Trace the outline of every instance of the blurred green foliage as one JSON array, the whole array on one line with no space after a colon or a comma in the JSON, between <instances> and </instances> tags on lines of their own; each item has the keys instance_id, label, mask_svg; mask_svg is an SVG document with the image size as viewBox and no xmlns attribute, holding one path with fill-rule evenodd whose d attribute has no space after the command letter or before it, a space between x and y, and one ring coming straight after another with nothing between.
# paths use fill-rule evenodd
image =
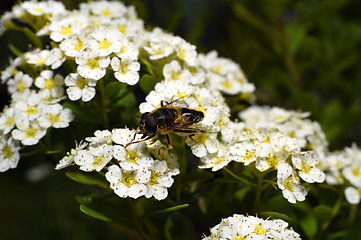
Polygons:
<instances>
[{"instance_id":1,"label":"blurred green foliage","mask_svg":"<svg viewBox=\"0 0 361 240\"><path fill-rule=\"evenodd\" d=\"M359 13L361 2L354 0L316 0L294 1L278 0L274 1L230 0L129 0L125 3L135 5L139 16L150 27L157 26L181 36L196 46L199 52L217 50L220 56L230 58L239 63L250 81L256 84L258 103L311 112L311 119L319 121L330 143L331 150L340 149L354 142L361 146L361 54L361 20ZM0 179L2 192L1 201L0 239L23 239L35 236L39 239L128 239L118 233L141 238L137 232L129 232L128 225L135 225L139 228L145 227L170 240L173 232L183 228L190 231L179 233L178 239L197 239L211 227L219 223L221 217L227 217L234 213L255 214L249 187L236 181L224 172L222 177L204 172L184 171L169 194L177 197L179 202L166 201L155 204L150 200L143 198L136 202L128 199L121 199L116 196L105 198L87 194L99 188L74 183L64 176L64 172L51 173L47 178L35 184L28 182L23 176L33 165L50 161L39 155L39 158L22 158L17 169L1 174ZM345 204L343 193L324 186L315 191L311 191L305 202L291 205L279 195L270 197L258 210L265 209L259 216L271 216L285 219L306 239L354 239L361 234L356 225L361 214L355 208ZM9 43L26 50L28 46L24 37L11 31L0 38L1 49L0 64L1 70L7 65L10 54ZM69 177L79 182L100 186L104 183L90 177L68 173ZM124 223L121 227L91 218L81 213L75 199L76 194L81 211L103 220ZM63 0L68 9L74 8L79 1ZM180 194L176 188L181 183L187 185L187 191ZM132 210L139 218L131 221L122 217L130 215ZM182 204L181 199L187 199L190 206L199 206L197 211ZM129 95L126 100L135 106L134 95ZM119 102L114 106L122 109L130 104ZM2 104L6 101L4 87L1 86ZM50 160L54 163L62 157L54 155ZM156 232L156 225L161 225L163 232ZM111 86L108 90L121 89L121 86ZM10 8L11 4L2 6L2 11ZM80 110L74 114L78 117L82 115ZM83 129L73 129L78 132L87 132ZM212 202L201 202L206 198ZM199 195L191 201L195 194Z\"/></svg>"}]
</instances>

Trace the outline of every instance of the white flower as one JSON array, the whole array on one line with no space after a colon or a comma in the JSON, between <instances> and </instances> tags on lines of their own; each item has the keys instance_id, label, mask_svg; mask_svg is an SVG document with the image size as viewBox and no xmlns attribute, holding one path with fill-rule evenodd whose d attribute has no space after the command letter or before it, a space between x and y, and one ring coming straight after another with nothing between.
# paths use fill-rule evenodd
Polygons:
<instances>
[{"instance_id":1,"label":"white flower","mask_svg":"<svg viewBox=\"0 0 361 240\"><path fill-rule=\"evenodd\" d=\"M21 7L31 14L31 15L38 16L45 14L50 14L55 15L60 14L66 11L64 4L61 2L49 0L47 1L40 2L30 1L26 1L21 4Z\"/></svg>"},{"instance_id":2,"label":"white flower","mask_svg":"<svg viewBox=\"0 0 361 240\"><path fill-rule=\"evenodd\" d=\"M65 128L69 126L69 122L71 122L72 121L74 117L71 110L67 108L64 109L62 105L57 103L55 104L47 105L43 105L42 107L42 111L41 115L38 120L40 125L45 128L49 128L51 126L55 128Z\"/></svg>"},{"instance_id":3,"label":"white flower","mask_svg":"<svg viewBox=\"0 0 361 240\"><path fill-rule=\"evenodd\" d=\"M164 161L155 160L152 164L148 169L151 173L149 180L146 184L147 188L147 192L145 193L145 197L149 198L153 196L154 196L154 198L158 200L162 200L166 198L168 194L167 188L171 187L172 183L173 185L174 180L171 176L171 173L167 171L168 167L167 168L167 163Z\"/></svg>"},{"instance_id":4,"label":"white flower","mask_svg":"<svg viewBox=\"0 0 361 240\"><path fill-rule=\"evenodd\" d=\"M13 139L20 140L23 145L33 145L37 144L40 139L46 134L46 129L42 128L37 122L29 122L28 124L17 126L18 129L14 129L12 132Z\"/></svg>"},{"instance_id":5,"label":"white flower","mask_svg":"<svg viewBox=\"0 0 361 240\"><path fill-rule=\"evenodd\" d=\"M130 60L122 59L116 58L118 57L113 57L111 61L111 66L115 73L114 74L115 78L119 80L121 82L126 83L130 85L135 85L139 80L139 75L138 71L140 70L140 66L139 62Z\"/></svg>"},{"instance_id":6,"label":"white flower","mask_svg":"<svg viewBox=\"0 0 361 240\"><path fill-rule=\"evenodd\" d=\"M148 141L146 142L148 150L152 153L156 159L167 162L168 172L172 175L176 175L180 174L178 157L176 155L169 151L168 147L160 142L161 141L158 140L150 142Z\"/></svg>"},{"instance_id":7,"label":"white flower","mask_svg":"<svg viewBox=\"0 0 361 240\"><path fill-rule=\"evenodd\" d=\"M1 83L5 83L10 77L14 76L17 72L16 67L20 66L23 63L24 59L23 55L13 59L15 60L10 59L10 63L9 66L6 67L5 70L4 70L0 72L1 76Z\"/></svg>"},{"instance_id":8,"label":"white flower","mask_svg":"<svg viewBox=\"0 0 361 240\"><path fill-rule=\"evenodd\" d=\"M96 80L82 77L77 73L71 73L64 79L65 85L69 87L66 91L68 96L70 100L75 101L81 98L84 102L90 101L95 95L96 93L94 86L96 86Z\"/></svg>"},{"instance_id":9,"label":"white flower","mask_svg":"<svg viewBox=\"0 0 361 240\"><path fill-rule=\"evenodd\" d=\"M25 61L30 64L34 64L36 66L44 66L47 60L51 55L51 51L46 49L44 50L36 49L36 50L29 52L28 52L24 54L25 58Z\"/></svg>"},{"instance_id":10,"label":"white flower","mask_svg":"<svg viewBox=\"0 0 361 240\"><path fill-rule=\"evenodd\" d=\"M4 172L10 169L16 168L19 160L20 158L19 149L20 147L18 141L14 140L12 137L8 138L7 138L3 136L1 137L0 138L0 172Z\"/></svg>"},{"instance_id":11,"label":"white flower","mask_svg":"<svg viewBox=\"0 0 361 240\"><path fill-rule=\"evenodd\" d=\"M107 144L111 144L112 141L111 136L111 132L107 130L97 130L94 132L94 136L96 137L88 137L84 139L88 142L89 142L90 145L98 145Z\"/></svg>"},{"instance_id":12,"label":"white flower","mask_svg":"<svg viewBox=\"0 0 361 240\"><path fill-rule=\"evenodd\" d=\"M59 48L54 48L50 50L50 53L48 57L45 62L45 65L50 66L51 66L51 69L56 69L60 67L66 59L66 58L63 53Z\"/></svg>"},{"instance_id":13,"label":"white flower","mask_svg":"<svg viewBox=\"0 0 361 240\"><path fill-rule=\"evenodd\" d=\"M307 194L307 190L301 185L298 177L291 166L289 164L285 163L281 163L278 165L277 176L277 183L278 187L282 190L283 196L291 203L296 203L296 199L298 201L304 201Z\"/></svg>"},{"instance_id":14,"label":"white flower","mask_svg":"<svg viewBox=\"0 0 361 240\"><path fill-rule=\"evenodd\" d=\"M36 78L35 82L35 86L36 86L42 90L40 91L44 91L45 96L55 98L61 97L63 94L63 77L57 73L54 77L54 72L50 70L45 70L40 73L40 76Z\"/></svg>"},{"instance_id":15,"label":"white flower","mask_svg":"<svg viewBox=\"0 0 361 240\"><path fill-rule=\"evenodd\" d=\"M15 124L15 119L14 121L15 113L15 109L12 107L5 107L3 111L0 116L0 132L5 135L6 134L8 133L14 128Z\"/></svg>"},{"instance_id":16,"label":"white flower","mask_svg":"<svg viewBox=\"0 0 361 240\"><path fill-rule=\"evenodd\" d=\"M125 59L130 61L134 60L134 61L138 59L139 50L138 49L134 43L129 42L128 38L124 37L123 37L118 40L120 45L120 48L118 52L116 52L116 55L121 59Z\"/></svg>"},{"instance_id":17,"label":"white flower","mask_svg":"<svg viewBox=\"0 0 361 240\"><path fill-rule=\"evenodd\" d=\"M53 41L57 42L61 42L64 39L68 38L70 35L78 33L82 30L84 26L83 26L82 22L86 22L85 18L83 21L84 16L83 16L78 13L78 16L71 15L66 17L67 18L62 18L59 20L55 20L50 23L48 27L48 28L50 32L50 37Z\"/></svg>"},{"instance_id":18,"label":"white flower","mask_svg":"<svg viewBox=\"0 0 361 240\"><path fill-rule=\"evenodd\" d=\"M256 147L252 141L242 141L241 143L237 143L232 146L229 147L230 157L230 159L235 161L238 162L243 162L245 166L246 166L253 162L257 160L256 151Z\"/></svg>"},{"instance_id":19,"label":"white flower","mask_svg":"<svg viewBox=\"0 0 361 240\"><path fill-rule=\"evenodd\" d=\"M106 69L108 66L110 62L110 58L108 57L100 57L97 52L87 49L89 50L83 51L75 58L77 65L78 63L77 71L82 77L87 78L98 80L103 77L106 73Z\"/></svg>"},{"instance_id":20,"label":"white flower","mask_svg":"<svg viewBox=\"0 0 361 240\"><path fill-rule=\"evenodd\" d=\"M120 17L124 16L127 10L127 9L124 4L120 2L102 1L95 1L97 2L81 3L80 5L80 9L83 10L87 10L91 12L96 15L104 17L109 19L109 20L105 22L110 22L110 18L111 19L115 17Z\"/></svg>"},{"instance_id":21,"label":"white flower","mask_svg":"<svg viewBox=\"0 0 361 240\"><path fill-rule=\"evenodd\" d=\"M357 189L351 186L348 187L344 190L346 200L351 204L359 204L360 202L361 192L361 188L359 188Z\"/></svg>"},{"instance_id":22,"label":"white flower","mask_svg":"<svg viewBox=\"0 0 361 240\"><path fill-rule=\"evenodd\" d=\"M145 147L147 145L143 142L139 143L137 143L129 145L126 150L123 146L117 145L114 146L114 158L115 158L119 161L119 165L124 169L127 170L132 170L146 167L150 167L154 160L152 158Z\"/></svg>"},{"instance_id":23,"label":"white flower","mask_svg":"<svg viewBox=\"0 0 361 240\"><path fill-rule=\"evenodd\" d=\"M271 219L264 220L264 219L252 216L246 216L235 214L233 216L222 220L219 224L210 229L211 235L202 239L213 240L220 240L253 239L257 239L261 240L270 239L289 239L300 240L299 234L288 228L288 223L282 220L278 219L270 220Z\"/></svg>"},{"instance_id":24,"label":"white flower","mask_svg":"<svg viewBox=\"0 0 361 240\"><path fill-rule=\"evenodd\" d=\"M357 187L361 187L361 168L360 164L355 161L350 165L342 169L342 173L346 180L347 179L353 186Z\"/></svg>"},{"instance_id":25,"label":"white flower","mask_svg":"<svg viewBox=\"0 0 361 240\"><path fill-rule=\"evenodd\" d=\"M177 81L175 80L188 81L191 77L191 73L187 70L183 70L177 60L173 60L173 61L169 63L164 65L163 70L163 74L165 78L165 81L170 81L172 80Z\"/></svg>"},{"instance_id":26,"label":"white flower","mask_svg":"<svg viewBox=\"0 0 361 240\"><path fill-rule=\"evenodd\" d=\"M297 174L305 181L311 183L317 182L320 183L324 181L325 179L325 173L315 166L319 163L319 158L317 153L312 151L308 151L305 153L298 154L292 156L292 162L295 167L300 170Z\"/></svg>"},{"instance_id":27,"label":"white flower","mask_svg":"<svg viewBox=\"0 0 361 240\"><path fill-rule=\"evenodd\" d=\"M41 114L41 105L45 104L43 100L43 96L42 93L37 93L32 91L29 96L27 96L26 100L23 101L19 101L14 104L14 109L16 110L15 117L14 119L17 126L26 124L29 121L38 119Z\"/></svg>"},{"instance_id":28,"label":"white flower","mask_svg":"<svg viewBox=\"0 0 361 240\"><path fill-rule=\"evenodd\" d=\"M33 80L28 74L24 74L23 72L18 72L15 76L7 81L8 89L9 93L14 95L15 94L21 94L23 93L32 86Z\"/></svg>"},{"instance_id":29,"label":"white flower","mask_svg":"<svg viewBox=\"0 0 361 240\"><path fill-rule=\"evenodd\" d=\"M231 160L230 155L228 149L225 145L221 144L219 144L217 152L212 154L208 154L205 156L200 158L200 160L202 163L203 164L198 167L202 168L212 168L212 171L217 171L222 168L226 166Z\"/></svg>"},{"instance_id":30,"label":"white flower","mask_svg":"<svg viewBox=\"0 0 361 240\"><path fill-rule=\"evenodd\" d=\"M196 47L187 42L183 39L179 37L175 37L180 39L179 40L178 43L175 47L176 52L178 57L187 63L187 65L191 66L195 66L198 62L197 55Z\"/></svg>"},{"instance_id":31,"label":"white flower","mask_svg":"<svg viewBox=\"0 0 361 240\"><path fill-rule=\"evenodd\" d=\"M80 144L76 144L76 148L75 149L71 149L70 153L68 152L66 156L63 157L56 166L55 169L58 170L62 169L69 166L74 162L74 158L78 153L78 152L82 150L89 145L87 144L89 143L83 142L78 143Z\"/></svg>"},{"instance_id":32,"label":"white flower","mask_svg":"<svg viewBox=\"0 0 361 240\"><path fill-rule=\"evenodd\" d=\"M86 45L85 46L85 41L87 38L87 36L85 32L81 32L78 34L73 34L69 36L69 37L65 39L60 43L59 48L63 51L66 56L72 57L76 57L79 53L85 49Z\"/></svg>"},{"instance_id":33,"label":"white flower","mask_svg":"<svg viewBox=\"0 0 361 240\"><path fill-rule=\"evenodd\" d=\"M129 197L133 198L137 198L144 195L147 191L147 186L145 185L149 180L152 173L145 168L143 169L138 169L129 171L121 169L118 165L112 165L108 167L108 172L105 174L106 178L110 183L110 187L114 190L114 193L123 198Z\"/></svg>"},{"instance_id":34,"label":"white flower","mask_svg":"<svg viewBox=\"0 0 361 240\"><path fill-rule=\"evenodd\" d=\"M107 56L114 52L119 52L121 48L121 40L123 36L118 30L107 27L102 26L97 28L92 32L88 38L86 45L93 51L97 52L99 56Z\"/></svg>"},{"instance_id":35,"label":"white flower","mask_svg":"<svg viewBox=\"0 0 361 240\"><path fill-rule=\"evenodd\" d=\"M187 136L186 143L191 149L193 154L198 157L205 157L208 153L212 154L217 152L219 146L219 142L217 138L215 133L198 133L194 135Z\"/></svg>"},{"instance_id":36,"label":"white flower","mask_svg":"<svg viewBox=\"0 0 361 240\"><path fill-rule=\"evenodd\" d=\"M85 150L81 150L75 155L74 160L75 163L80 166L80 170L87 171L101 171L108 162L112 159L113 155L113 146L105 144L95 147L90 146L89 149Z\"/></svg>"}]
</instances>

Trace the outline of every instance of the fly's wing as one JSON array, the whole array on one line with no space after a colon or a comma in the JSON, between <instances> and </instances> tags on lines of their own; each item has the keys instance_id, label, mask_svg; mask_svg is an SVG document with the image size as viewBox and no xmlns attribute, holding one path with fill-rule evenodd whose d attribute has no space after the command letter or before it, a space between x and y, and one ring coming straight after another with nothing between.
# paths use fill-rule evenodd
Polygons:
<instances>
[{"instance_id":1,"label":"fly's wing","mask_svg":"<svg viewBox=\"0 0 361 240\"><path fill-rule=\"evenodd\" d=\"M201 123L199 123L191 126L187 126L177 125L172 126L173 132L181 136L186 136L191 134L200 133L216 133L220 131L220 127L215 125L205 125Z\"/></svg>"}]
</instances>

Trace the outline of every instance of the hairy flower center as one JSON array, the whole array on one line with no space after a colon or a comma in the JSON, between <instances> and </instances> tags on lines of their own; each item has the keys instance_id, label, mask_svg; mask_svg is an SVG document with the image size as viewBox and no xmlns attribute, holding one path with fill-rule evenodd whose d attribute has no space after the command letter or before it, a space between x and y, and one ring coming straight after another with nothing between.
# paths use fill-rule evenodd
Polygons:
<instances>
[{"instance_id":1,"label":"hairy flower center","mask_svg":"<svg viewBox=\"0 0 361 240\"><path fill-rule=\"evenodd\" d=\"M93 165L96 166L101 166L102 165L104 161L104 157L102 156L95 156L94 159Z\"/></svg>"},{"instance_id":2,"label":"hairy flower center","mask_svg":"<svg viewBox=\"0 0 361 240\"><path fill-rule=\"evenodd\" d=\"M127 64L122 63L121 65L120 63L119 69L119 73L124 74L126 74L128 72L128 68Z\"/></svg>"},{"instance_id":3,"label":"hairy flower center","mask_svg":"<svg viewBox=\"0 0 361 240\"><path fill-rule=\"evenodd\" d=\"M291 191L295 184L292 180L293 179L289 178L285 181L284 185L285 189L290 190Z\"/></svg>"},{"instance_id":4,"label":"hairy flower center","mask_svg":"<svg viewBox=\"0 0 361 240\"><path fill-rule=\"evenodd\" d=\"M218 165L224 162L225 158L223 157L217 157L214 163L216 165Z\"/></svg>"},{"instance_id":5,"label":"hairy flower center","mask_svg":"<svg viewBox=\"0 0 361 240\"><path fill-rule=\"evenodd\" d=\"M31 125L29 128L25 130L25 134L26 138L35 138L36 135L38 130L37 129L32 127Z\"/></svg>"},{"instance_id":6,"label":"hairy flower center","mask_svg":"<svg viewBox=\"0 0 361 240\"><path fill-rule=\"evenodd\" d=\"M102 49L108 49L110 46L110 42L109 41L105 39L106 40L99 41L99 48Z\"/></svg>"},{"instance_id":7,"label":"hairy flower center","mask_svg":"<svg viewBox=\"0 0 361 240\"><path fill-rule=\"evenodd\" d=\"M55 80L51 78L52 79L45 79L44 86L46 89L51 90L56 86Z\"/></svg>"},{"instance_id":8,"label":"hairy flower center","mask_svg":"<svg viewBox=\"0 0 361 240\"><path fill-rule=\"evenodd\" d=\"M204 144L208 138L207 134L205 133L200 133L196 135L195 143L196 142L199 144Z\"/></svg>"},{"instance_id":9,"label":"hairy flower center","mask_svg":"<svg viewBox=\"0 0 361 240\"><path fill-rule=\"evenodd\" d=\"M127 31L126 26L124 25L119 24L117 27L118 30L125 35L126 35Z\"/></svg>"},{"instance_id":10,"label":"hairy flower center","mask_svg":"<svg viewBox=\"0 0 361 240\"><path fill-rule=\"evenodd\" d=\"M10 145L6 145L3 150L3 155L5 159L8 159L12 157L12 152L10 147L8 146Z\"/></svg>"},{"instance_id":11,"label":"hairy flower center","mask_svg":"<svg viewBox=\"0 0 361 240\"><path fill-rule=\"evenodd\" d=\"M88 59L87 64L88 67L93 70L94 69L98 68L99 66L99 64L98 59L94 58L90 58L92 59Z\"/></svg>"},{"instance_id":12,"label":"hairy flower center","mask_svg":"<svg viewBox=\"0 0 361 240\"><path fill-rule=\"evenodd\" d=\"M78 78L76 82L76 86L81 89L82 89L86 88L87 84L87 82L85 78L79 77L81 78Z\"/></svg>"},{"instance_id":13,"label":"hairy flower center","mask_svg":"<svg viewBox=\"0 0 361 240\"><path fill-rule=\"evenodd\" d=\"M17 88L19 92L23 92L26 88L26 87L23 81L19 81L17 84Z\"/></svg>"},{"instance_id":14,"label":"hairy flower center","mask_svg":"<svg viewBox=\"0 0 361 240\"><path fill-rule=\"evenodd\" d=\"M11 118L7 119L7 121L6 126L9 127L14 123L14 119L12 118Z\"/></svg>"},{"instance_id":15,"label":"hairy flower center","mask_svg":"<svg viewBox=\"0 0 361 240\"><path fill-rule=\"evenodd\" d=\"M260 223L256 225L254 232L255 233L258 235L263 235L267 232L266 231L263 227L261 223Z\"/></svg>"},{"instance_id":16,"label":"hairy flower center","mask_svg":"<svg viewBox=\"0 0 361 240\"><path fill-rule=\"evenodd\" d=\"M65 35L70 35L72 32L72 30L70 26L63 26L61 29L60 33L62 33L60 34L67 36Z\"/></svg>"},{"instance_id":17,"label":"hairy flower center","mask_svg":"<svg viewBox=\"0 0 361 240\"><path fill-rule=\"evenodd\" d=\"M178 55L181 59L185 59L186 57L186 52L184 50L180 49L178 51Z\"/></svg>"},{"instance_id":18,"label":"hairy flower center","mask_svg":"<svg viewBox=\"0 0 361 240\"><path fill-rule=\"evenodd\" d=\"M36 60L36 65L41 65L45 64L46 59L45 59L41 57Z\"/></svg>"},{"instance_id":19,"label":"hairy flower center","mask_svg":"<svg viewBox=\"0 0 361 240\"><path fill-rule=\"evenodd\" d=\"M25 112L29 115L31 115L35 114L37 110L36 106L29 106Z\"/></svg>"},{"instance_id":20,"label":"hairy flower center","mask_svg":"<svg viewBox=\"0 0 361 240\"><path fill-rule=\"evenodd\" d=\"M231 90L232 89L232 85L230 81L227 79L224 81L222 81L221 85L227 90Z\"/></svg>"},{"instance_id":21,"label":"hairy flower center","mask_svg":"<svg viewBox=\"0 0 361 240\"><path fill-rule=\"evenodd\" d=\"M303 162L301 166L301 170L303 173L308 174L310 172L311 168L311 166Z\"/></svg>"},{"instance_id":22,"label":"hairy flower center","mask_svg":"<svg viewBox=\"0 0 361 240\"><path fill-rule=\"evenodd\" d=\"M125 53L127 50L128 49L124 46L122 46L120 50L120 53Z\"/></svg>"},{"instance_id":23,"label":"hairy flower center","mask_svg":"<svg viewBox=\"0 0 361 240\"><path fill-rule=\"evenodd\" d=\"M151 174L148 184L151 185L157 184L158 182L158 176L155 171L152 171Z\"/></svg>"},{"instance_id":24,"label":"hairy flower center","mask_svg":"<svg viewBox=\"0 0 361 240\"><path fill-rule=\"evenodd\" d=\"M352 175L356 177L357 177L361 176L361 172L359 168L353 168L352 171Z\"/></svg>"},{"instance_id":25,"label":"hairy flower center","mask_svg":"<svg viewBox=\"0 0 361 240\"><path fill-rule=\"evenodd\" d=\"M74 49L75 51L79 51L83 48L84 44L83 41L79 40L76 44L75 42Z\"/></svg>"},{"instance_id":26,"label":"hairy flower center","mask_svg":"<svg viewBox=\"0 0 361 240\"><path fill-rule=\"evenodd\" d=\"M236 236L231 240L244 240L245 238L241 236Z\"/></svg>"},{"instance_id":27,"label":"hairy flower center","mask_svg":"<svg viewBox=\"0 0 361 240\"><path fill-rule=\"evenodd\" d=\"M129 187L136 183L136 180L134 176L130 173L131 174L124 174L122 179L121 182L128 187Z\"/></svg>"},{"instance_id":28,"label":"hairy flower center","mask_svg":"<svg viewBox=\"0 0 361 240\"><path fill-rule=\"evenodd\" d=\"M53 124L59 122L59 116L55 114L49 114L48 118L49 122L51 122Z\"/></svg>"},{"instance_id":29,"label":"hairy flower center","mask_svg":"<svg viewBox=\"0 0 361 240\"><path fill-rule=\"evenodd\" d=\"M268 158L268 162L270 166L275 168L276 170L278 166L278 160L276 156L273 156Z\"/></svg>"},{"instance_id":30,"label":"hairy flower center","mask_svg":"<svg viewBox=\"0 0 361 240\"><path fill-rule=\"evenodd\" d=\"M247 161L252 161L254 159L255 155L256 154L252 151L246 150L246 154L244 155L243 156L244 160Z\"/></svg>"},{"instance_id":31,"label":"hairy flower center","mask_svg":"<svg viewBox=\"0 0 361 240\"><path fill-rule=\"evenodd\" d=\"M109 17L111 16L111 12L107 9L101 12L103 13L100 13L104 16Z\"/></svg>"},{"instance_id":32,"label":"hairy flower center","mask_svg":"<svg viewBox=\"0 0 361 240\"><path fill-rule=\"evenodd\" d=\"M136 151L132 150L128 151L126 155L126 159L130 162L137 162L139 160L139 156Z\"/></svg>"}]
</instances>

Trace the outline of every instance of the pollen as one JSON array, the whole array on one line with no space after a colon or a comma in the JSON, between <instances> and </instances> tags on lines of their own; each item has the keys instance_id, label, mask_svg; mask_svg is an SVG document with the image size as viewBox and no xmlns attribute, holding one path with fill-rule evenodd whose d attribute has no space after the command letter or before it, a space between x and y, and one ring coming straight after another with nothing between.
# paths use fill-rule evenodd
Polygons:
<instances>
[{"instance_id":1,"label":"pollen","mask_svg":"<svg viewBox=\"0 0 361 240\"><path fill-rule=\"evenodd\" d=\"M56 84L54 79L52 78L50 79L45 79L44 86L46 89L51 90L54 88L55 88Z\"/></svg>"},{"instance_id":2,"label":"pollen","mask_svg":"<svg viewBox=\"0 0 361 240\"><path fill-rule=\"evenodd\" d=\"M8 159L12 157L12 152L10 147L8 146L10 145L6 145L3 150L3 155L5 159Z\"/></svg>"},{"instance_id":3,"label":"pollen","mask_svg":"<svg viewBox=\"0 0 361 240\"><path fill-rule=\"evenodd\" d=\"M84 44L83 41L79 40L76 44L75 42L74 49L75 51L79 51L83 48Z\"/></svg>"},{"instance_id":4,"label":"pollen","mask_svg":"<svg viewBox=\"0 0 361 240\"><path fill-rule=\"evenodd\" d=\"M99 41L99 48L102 49L109 49L110 45L110 42L109 41L105 39L106 40Z\"/></svg>"},{"instance_id":5,"label":"pollen","mask_svg":"<svg viewBox=\"0 0 361 240\"><path fill-rule=\"evenodd\" d=\"M119 73L124 74L125 74L129 71L128 70L127 64L123 64L125 63L121 64L120 63L119 69Z\"/></svg>"},{"instance_id":6,"label":"pollen","mask_svg":"<svg viewBox=\"0 0 361 240\"><path fill-rule=\"evenodd\" d=\"M14 123L14 119L12 118L8 118L6 124L7 127L9 127Z\"/></svg>"},{"instance_id":7,"label":"pollen","mask_svg":"<svg viewBox=\"0 0 361 240\"><path fill-rule=\"evenodd\" d=\"M95 156L94 159L93 165L96 166L101 166L102 165L104 161L104 157L102 156Z\"/></svg>"},{"instance_id":8,"label":"pollen","mask_svg":"<svg viewBox=\"0 0 361 240\"><path fill-rule=\"evenodd\" d=\"M72 30L70 26L63 26L61 29L60 33L65 36L70 35L72 32Z\"/></svg>"},{"instance_id":9,"label":"pollen","mask_svg":"<svg viewBox=\"0 0 361 240\"><path fill-rule=\"evenodd\" d=\"M99 64L98 59L94 58L90 58L92 59L88 59L87 65L90 69L94 70L92 69L95 69L99 67Z\"/></svg>"},{"instance_id":10,"label":"pollen","mask_svg":"<svg viewBox=\"0 0 361 240\"><path fill-rule=\"evenodd\" d=\"M129 151L128 151L126 155L126 159L130 162L134 162L134 163L138 161L139 160L139 156L136 151L131 150Z\"/></svg>"},{"instance_id":11,"label":"pollen","mask_svg":"<svg viewBox=\"0 0 361 240\"><path fill-rule=\"evenodd\" d=\"M25 83L24 85L23 81L19 81L17 84L17 90L20 92L24 92L26 88Z\"/></svg>"},{"instance_id":12,"label":"pollen","mask_svg":"<svg viewBox=\"0 0 361 240\"><path fill-rule=\"evenodd\" d=\"M254 232L255 233L258 235L263 235L267 232L266 231L263 227L261 223L260 223L256 225Z\"/></svg>"},{"instance_id":13,"label":"pollen","mask_svg":"<svg viewBox=\"0 0 361 240\"><path fill-rule=\"evenodd\" d=\"M60 120L58 115L54 114L50 114L48 117L49 122L51 122L53 124L59 122L59 120Z\"/></svg>"},{"instance_id":14,"label":"pollen","mask_svg":"<svg viewBox=\"0 0 361 240\"><path fill-rule=\"evenodd\" d=\"M101 14L106 17L110 17L111 16L111 12L107 9L103 11L102 12Z\"/></svg>"},{"instance_id":15,"label":"pollen","mask_svg":"<svg viewBox=\"0 0 361 240\"><path fill-rule=\"evenodd\" d=\"M356 177L357 177L361 176L361 172L359 168L353 168L352 171L352 175Z\"/></svg>"},{"instance_id":16,"label":"pollen","mask_svg":"<svg viewBox=\"0 0 361 240\"><path fill-rule=\"evenodd\" d=\"M284 185L285 189L289 190L293 190L292 189L295 185L295 183L291 180L293 179L289 178L285 181Z\"/></svg>"},{"instance_id":17,"label":"pollen","mask_svg":"<svg viewBox=\"0 0 361 240\"><path fill-rule=\"evenodd\" d=\"M220 84L227 90L231 90L232 89L232 85L230 81L227 79Z\"/></svg>"},{"instance_id":18,"label":"pollen","mask_svg":"<svg viewBox=\"0 0 361 240\"><path fill-rule=\"evenodd\" d=\"M87 83L86 79L81 77L82 78L78 78L76 82L76 86L81 89L82 89L86 88L87 84Z\"/></svg>"},{"instance_id":19,"label":"pollen","mask_svg":"<svg viewBox=\"0 0 361 240\"><path fill-rule=\"evenodd\" d=\"M119 24L117 27L117 28L122 34L126 35L127 34L127 30L125 25L123 25Z\"/></svg>"},{"instance_id":20,"label":"pollen","mask_svg":"<svg viewBox=\"0 0 361 240\"><path fill-rule=\"evenodd\" d=\"M151 174L148 184L150 185L154 185L158 183L158 177L156 173L154 172L156 171L152 171Z\"/></svg>"},{"instance_id":21,"label":"pollen","mask_svg":"<svg viewBox=\"0 0 361 240\"><path fill-rule=\"evenodd\" d=\"M40 57L40 59L39 57L36 61L36 65L41 65L45 64L46 59Z\"/></svg>"},{"instance_id":22,"label":"pollen","mask_svg":"<svg viewBox=\"0 0 361 240\"><path fill-rule=\"evenodd\" d=\"M36 106L29 106L25 112L29 115L31 115L35 114L37 110Z\"/></svg>"},{"instance_id":23,"label":"pollen","mask_svg":"<svg viewBox=\"0 0 361 240\"><path fill-rule=\"evenodd\" d=\"M128 187L132 186L132 185L136 184L136 180L135 177L131 174L124 174L122 179L121 182Z\"/></svg>"},{"instance_id":24,"label":"pollen","mask_svg":"<svg viewBox=\"0 0 361 240\"><path fill-rule=\"evenodd\" d=\"M32 127L31 125L29 128L25 130L25 134L26 138L35 138L36 135L38 130L37 129Z\"/></svg>"}]
</instances>

